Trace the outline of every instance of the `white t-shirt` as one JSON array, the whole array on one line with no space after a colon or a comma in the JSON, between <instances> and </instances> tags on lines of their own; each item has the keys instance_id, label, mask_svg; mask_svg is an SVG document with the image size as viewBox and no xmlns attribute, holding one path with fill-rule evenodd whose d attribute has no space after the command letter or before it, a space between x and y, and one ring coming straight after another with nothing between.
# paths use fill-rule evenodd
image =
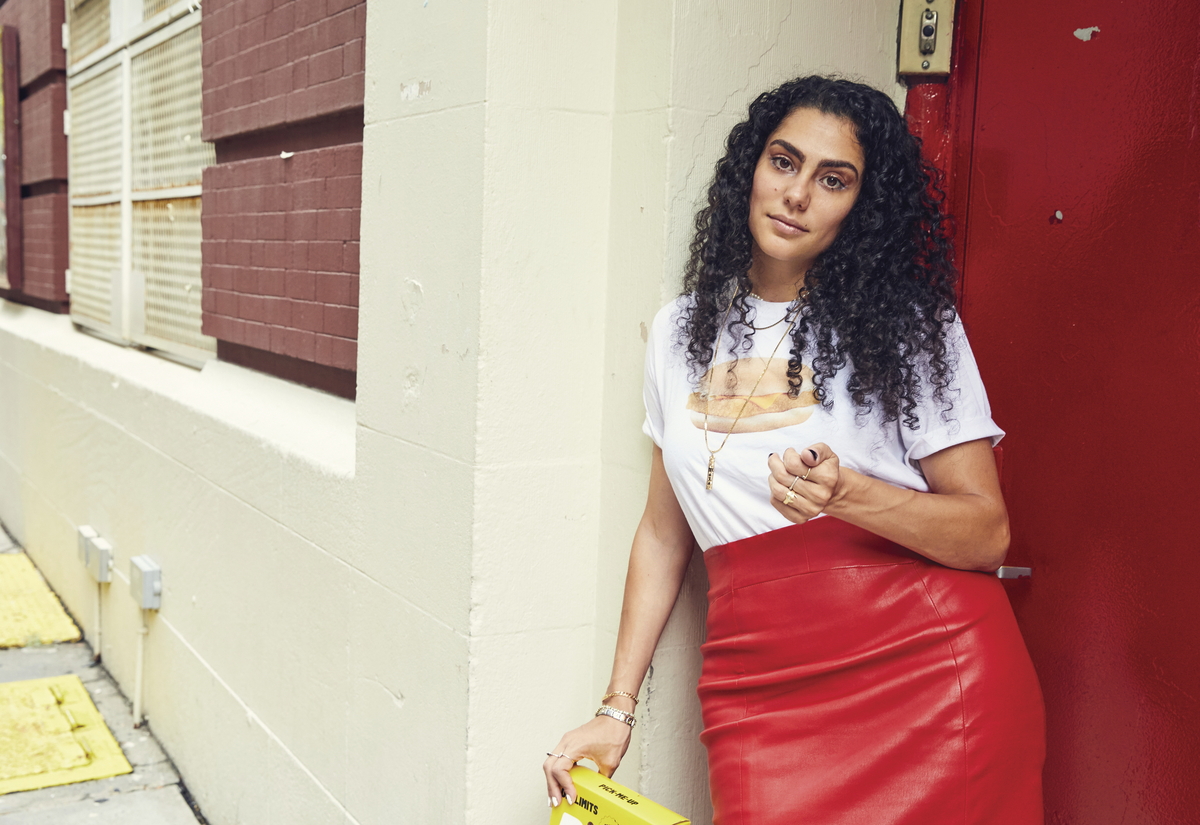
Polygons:
<instances>
[{"instance_id":1,"label":"white t-shirt","mask_svg":"<svg viewBox=\"0 0 1200 825\"><path fill-rule=\"evenodd\" d=\"M920 420L915 431L901 421L885 422L880 412L862 414L845 389L852 368L849 363L824 385L835 403L827 410L811 397L811 350L802 358L804 383L797 399L786 396L786 366L792 342L783 340L765 376L763 370L789 323L783 319L791 305L747 299L755 311L752 349L739 352L735 384L728 383L730 334L744 336L746 330L732 321L722 337L715 370L714 394L706 400L690 377L685 351L676 345L677 319L687 299L682 297L660 310L654 321L647 347L644 392L647 413L643 429L662 450L667 475L699 545L704 549L791 525L770 503L767 455L824 441L838 455L841 465L900 487L926 492L929 488L917 460L951 446L985 437L996 445L1005 433L992 421L987 395L960 321L956 321L947 338L948 358L956 358L954 377L944 397L953 404L950 412L932 400L930 387L923 381L915 415ZM717 451L713 489L705 490L710 453L705 445L704 412L708 408L708 446ZM742 416L721 448L734 417L745 404Z\"/></svg>"}]
</instances>

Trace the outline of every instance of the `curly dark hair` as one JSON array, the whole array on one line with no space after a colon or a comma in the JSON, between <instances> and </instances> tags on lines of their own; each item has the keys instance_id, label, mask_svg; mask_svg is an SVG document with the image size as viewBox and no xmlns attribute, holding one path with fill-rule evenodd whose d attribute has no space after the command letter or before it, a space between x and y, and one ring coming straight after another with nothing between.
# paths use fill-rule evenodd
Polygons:
<instances>
[{"instance_id":1,"label":"curly dark hair","mask_svg":"<svg viewBox=\"0 0 1200 825\"><path fill-rule=\"evenodd\" d=\"M828 409L833 402L823 385L850 363L849 392L860 413L870 413L878 403L886 420L917 428L916 410L922 377L930 383L934 401L951 406L944 396L955 366L947 352L946 333L955 318L957 271L953 263L952 224L942 210L943 195L937 171L921 156L921 145L890 98L870 86L834 77L800 77L761 95L750 106L747 119L733 128L707 194L707 205L697 215L684 282L685 307L679 322L678 345L685 350L694 381L710 367L719 326L732 303L735 322L748 327L755 311L744 300L751 289L752 238L748 223L750 198L755 169L768 138L791 111L805 107L850 121L866 161L859 197L833 242L806 276L807 301L793 329L788 371L791 395L800 393L802 352L812 343L815 396ZM735 358L751 346L750 338L730 335L730 354Z\"/></svg>"}]
</instances>

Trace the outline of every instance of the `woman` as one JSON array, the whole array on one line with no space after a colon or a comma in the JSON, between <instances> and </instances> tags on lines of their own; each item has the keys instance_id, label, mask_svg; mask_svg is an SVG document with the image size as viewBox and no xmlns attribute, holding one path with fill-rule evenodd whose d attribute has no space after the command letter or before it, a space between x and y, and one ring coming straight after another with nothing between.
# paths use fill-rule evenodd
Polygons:
<instances>
[{"instance_id":1,"label":"woman","mask_svg":"<svg viewBox=\"0 0 1200 825\"><path fill-rule=\"evenodd\" d=\"M1008 550L1008 523L991 449L1000 436L954 306L956 276L940 194L901 115L885 94L842 79L807 76L760 96L730 136L697 224L682 296L656 317L646 359L646 430L655 444L647 505L633 541L613 673L602 714L562 738L544 764L551 804L575 799L568 769L584 757L611 776L628 746L636 695L679 589L695 541L702 547L710 582L708 623L700 692L716 825L778 823L1040 823L1044 724L1040 690L1004 592L993 575Z\"/></svg>"}]
</instances>

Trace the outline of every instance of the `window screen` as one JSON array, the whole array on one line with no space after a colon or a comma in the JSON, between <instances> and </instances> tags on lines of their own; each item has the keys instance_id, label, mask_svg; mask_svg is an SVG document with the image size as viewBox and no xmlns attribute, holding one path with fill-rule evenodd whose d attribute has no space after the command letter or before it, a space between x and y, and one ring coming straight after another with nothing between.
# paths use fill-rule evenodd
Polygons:
<instances>
[{"instance_id":1,"label":"window screen","mask_svg":"<svg viewBox=\"0 0 1200 825\"><path fill-rule=\"evenodd\" d=\"M215 353L215 340L201 333L201 178L203 168L214 162L214 147L200 139L202 87L200 11L191 11L192 3L143 0L143 21L131 23L122 42L137 34L135 41L120 47L102 44L81 57L72 51L68 85L71 115L70 160L71 229L71 314L76 323L140 344L199 361ZM92 6L108 0L85 0L71 9L72 44L77 34L74 27L91 25Z\"/></svg>"}]
</instances>

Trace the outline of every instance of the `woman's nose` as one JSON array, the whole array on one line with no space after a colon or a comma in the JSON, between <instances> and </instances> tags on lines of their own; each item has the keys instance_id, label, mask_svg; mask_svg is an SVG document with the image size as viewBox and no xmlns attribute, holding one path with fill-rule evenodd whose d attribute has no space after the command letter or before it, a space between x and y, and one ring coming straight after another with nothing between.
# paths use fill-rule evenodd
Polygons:
<instances>
[{"instance_id":1,"label":"woman's nose","mask_svg":"<svg viewBox=\"0 0 1200 825\"><path fill-rule=\"evenodd\" d=\"M785 202L789 207L801 210L807 210L811 197L811 192L810 183L798 177L790 183L784 192L784 198Z\"/></svg>"}]
</instances>

